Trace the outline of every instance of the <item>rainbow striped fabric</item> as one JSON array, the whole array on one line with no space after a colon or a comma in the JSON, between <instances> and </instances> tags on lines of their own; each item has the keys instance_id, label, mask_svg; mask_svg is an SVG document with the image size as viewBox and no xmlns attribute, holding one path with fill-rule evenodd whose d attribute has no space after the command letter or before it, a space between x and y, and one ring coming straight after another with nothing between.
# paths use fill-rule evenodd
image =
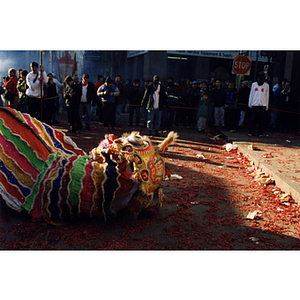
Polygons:
<instances>
[{"instance_id":1,"label":"rainbow striped fabric","mask_svg":"<svg viewBox=\"0 0 300 300\"><path fill-rule=\"evenodd\" d=\"M155 191L159 189L165 175L165 166L163 160L149 143L142 140L138 144L136 139L131 142L130 137L118 139L114 136L109 136L87 155L83 150L79 149L75 143L63 133L46 124L41 122L27 114L23 114L11 108L1 106L0 111L0 192L7 205L18 211L25 210L29 212L33 218L44 218L50 223L56 224L58 220L67 220L76 216L99 216L105 220L109 215L114 215L126 206L131 206L132 210L138 211L149 202Z\"/></svg>"}]
</instances>

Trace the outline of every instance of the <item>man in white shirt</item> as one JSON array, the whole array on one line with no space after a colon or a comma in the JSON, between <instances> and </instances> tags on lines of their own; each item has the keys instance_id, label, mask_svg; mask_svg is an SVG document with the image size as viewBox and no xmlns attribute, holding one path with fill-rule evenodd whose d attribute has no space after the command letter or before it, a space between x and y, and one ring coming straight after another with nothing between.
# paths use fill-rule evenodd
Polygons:
<instances>
[{"instance_id":1,"label":"man in white shirt","mask_svg":"<svg viewBox=\"0 0 300 300\"><path fill-rule=\"evenodd\" d=\"M45 82L46 84L48 80L47 75L44 69L43 65L40 65L41 71L38 71L38 63L33 61L30 65L32 71L26 76L26 82L28 86L26 93L28 96L27 102L28 104L29 114L33 117L37 118L38 120L42 121L42 114L41 107L42 109L41 101L41 97L44 96L44 90L41 91L41 88Z\"/></svg>"},{"instance_id":2,"label":"man in white shirt","mask_svg":"<svg viewBox=\"0 0 300 300\"><path fill-rule=\"evenodd\" d=\"M266 113L269 107L269 84L265 80L265 76L263 72L260 72L259 75L258 80L252 84L250 93L249 98L248 106L250 107L251 111L251 118L250 131L249 136L254 136L256 131L259 137L263 137L263 133L266 125L267 114Z\"/></svg>"}]
</instances>

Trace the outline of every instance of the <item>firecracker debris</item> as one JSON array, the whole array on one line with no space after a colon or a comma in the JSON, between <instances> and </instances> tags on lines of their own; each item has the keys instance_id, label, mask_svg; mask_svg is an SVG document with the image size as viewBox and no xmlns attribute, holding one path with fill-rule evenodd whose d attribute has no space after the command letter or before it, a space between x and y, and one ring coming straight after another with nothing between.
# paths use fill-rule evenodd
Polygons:
<instances>
[{"instance_id":1,"label":"firecracker debris","mask_svg":"<svg viewBox=\"0 0 300 300\"><path fill-rule=\"evenodd\" d=\"M166 163L170 168L172 176L163 183L165 198L162 208L149 207L140 213L137 220L125 212L112 220L105 222L96 219L76 220L64 226L54 226L38 220L33 220L25 213L19 213L7 207L2 200L0 207L0 249L7 250L150 250L274 250L300 249L300 207L289 190L291 188L287 183L284 189L279 186L278 173L294 184L298 190L297 183L292 181L295 174L295 182L299 176L295 159L300 155L299 143L296 136L287 136L282 140L285 144L279 143L280 137L271 135L266 139L248 138L248 134L212 131L201 134L194 130L178 126L173 129L180 135L178 141L168 148L164 156ZM145 127L127 127L128 114L122 114L122 129L106 131L97 121L92 122L90 131L83 130L80 134L68 133L66 112L59 116L60 123L55 127L64 131L79 147L88 152L109 132L118 135L135 130L139 131L142 135L148 133ZM151 137L152 143L160 143L168 133ZM260 150L248 150L250 144L256 145ZM262 157L267 153L274 157ZM267 169L264 165L269 165L274 169ZM230 143L237 146L226 145ZM243 149L248 149L247 154Z\"/></svg>"}]
</instances>

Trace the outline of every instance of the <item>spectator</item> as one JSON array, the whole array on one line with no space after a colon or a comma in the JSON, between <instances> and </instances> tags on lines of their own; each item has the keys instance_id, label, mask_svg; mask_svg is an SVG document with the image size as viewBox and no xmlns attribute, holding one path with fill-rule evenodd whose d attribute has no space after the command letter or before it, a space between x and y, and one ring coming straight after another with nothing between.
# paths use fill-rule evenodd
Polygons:
<instances>
[{"instance_id":1,"label":"spectator","mask_svg":"<svg viewBox=\"0 0 300 300\"><path fill-rule=\"evenodd\" d=\"M210 115L210 109L211 105L210 101L209 96L210 93L206 92L204 92L201 97L200 101L199 102L199 107L197 117L198 117L197 126L198 132L202 133L206 131L205 130L207 126L207 120Z\"/></svg>"},{"instance_id":2,"label":"spectator","mask_svg":"<svg viewBox=\"0 0 300 300\"><path fill-rule=\"evenodd\" d=\"M48 78L48 80L46 84L45 94L44 105L44 116L43 121L48 124L50 125L53 123L55 110L55 101L54 97L55 97L59 96L57 94L56 85L54 82L52 73L48 73L50 74L47 74Z\"/></svg>"},{"instance_id":3,"label":"spectator","mask_svg":"<svg viewBox=\"0 0 300 300\"><path fill-rule=\"evenodd\" d=\"M166 97L165 89L159 80L159 76L155 75L153 78L153 83L148 86L144 94L141 105L147 109L147 124L148 134L152 136L153 127L155 131L155 135L159 136L160 120L162 111L164 104L165 106L167 95Z\"/></svg>"},{"instance_id":4,"label":"spectator","mask_svg":"<svg viewBox=\"0 0 300 300\"><path fill-rule=\"evenodd\" d=\"M249 114L248 100L249 100L250 89L248 85L248 81L243 81L241 84L241 86L238 93L238 106L240 109L240 113L238 127L242 127L244 124L245 116Z\"/></svg>"},{"instance_id":5,"label":"spectator","mask_svg":"<svg viewBox=\"0 0 300 300\"><path fill-rule=\"evenodd\" d=\"M192 128L198 125L196 125L197 121L197 112L196 108L198 108L201 95L199 94L201 94L198 82L197 81L193 81L192 83L192 87L188 89L187 93L185 97L186 101L186 105L189 109L187 111L187 128Z\"/></svg>"},{"instance_id":6,"label":"spectator","mask_svg":"<svg viewBox=\"0 0 300 300\"><path fill-rule=\"evenodd\" d=\"M257 130L258 137L263 137L266 121L266 112L269 107L269 84L265 82L264 72L260 72L259 75L258 80L252 84L250 93L249 98L248 106L250 107L251 111L251 116L250 131L249 136L254 136Z\"/></svg>"},{"instance_id":7,"label":"spectator","mask_svg":"<svg viewBox=\"0 0 300 300\"><path fill-rule=\"evenodd\" d=\"M4 82L4 87L6 90L4 97L8 104L9 105L13 105L17 104L19 100L18 95L17 87L18 81L18 76L17 78L15 69L12 68L8 70L8 80ZM13 107L16 108L16 107L17 106Z\"/></svg>"},{"instance_id":8,"label":"spectator","mask_svg":"<svg viewBox=\"0 0 300 300\"><path fill-rule=\"evenodd\" d=\"M124 99L122 105L122 113L128 112L127 107L127 103L129 95L128 94L129 90L132 86L133 83L132 83L130 79L127 79L127 80L124 85L123 88L124 86Z\"/></svg>"},{"instance_id":9,"label":"spectator","mask_svg":"<svg viewBox=\"0 0 300 300\"><path fill-rule=\"evenodd\" d=\"M187 121L188 111L187 109L177 109L175 117L175 125L179 126L179 122L181 122L183 126L186 126ZM186 107L186 103L185 98L187 91L189 88L187 85L185 80L184 79L181 83L181 84L178 89L178 91L180 95L180 104L178 104L182 107Z\"/></svg>"},{"instance_id":10,"label":"spectator","mask_svg":"<svg viewBox=\"0 0 300 300\"><path fill-rule=\"evenodd\" d=\"M136 126L139 126L140 120L140 113L141 101L142 101L145 89L141 86L140 85L140 80L135 78L133 86L129 89L129 104L130 102L129 111L129 126L133 126L133 117L135 112L136 122Z\"/></svg>"},{"instance_id":11,"label":"spectator","mask_svg":"<svg viewBox=\"0 0 300 300\"><path fill-rule=\"evenodd\" d=\"M141 120L143 124L143 127L147 128L147 111L145 107L141 106L140 108ZM144 80L143 83L142 87L144 88L144 92L146 90L149 85L150 80Z\"/></svg>"},{"instance_id":12,"label":"spectator","mask_svg":"<svg viewBox=\"0 0 300 300\"><path fill-rule=\"evenodd\" d=\"M23 113L28 113L28 104L27 100L28 96L26 95L26 91L28 88L27 84L26 83L26 77L28 73L27 70L22 70L21 74L21 78L18 81L17 89L19 93L19 102L18 109Z\"/></svg>"},{"instance_id":13,"label":"spectator","mask_svg":"<svg viewBox=\"0 0 300 300\"><path fill-rule=\"evenodd\" d=\"M4 86L5 82L9 80L9 77L7 76L3 76L2 83L3 83L1 87L1 106L7 106L8 104L8 102L9 101L5 100L4 95L6 90Z\"/></svg>"},{"instance_id":14,"label":"spectator","mask_svg":"<svg viewBox=\"0 0 300 300\"><path fill-rule=\"evenodd\" d=\"M228 86L226 90L227 96L225 104L225 106L234 106L236 101L237 89L235 88L234 81L230 80L232 81L229 81Z\"/></svg>"},{"instance_id":15,"label":"spectator","mask_svg":"<svg viewBox=\"0 0 300 300\"><path fill-rule=\"evenodd\" d=\"M162 117L162 128L163 132L170 131L172 130L173 123L175 118L176 108L179 104L180 100L180 95L174 84L173 79L171 76L167 78L167 82L168 82L166 90L167 95L167 99L166 104L163 108Z\"/></svg>"},{"instance_id":16,"label":"spectator","mask_svg":"<svg viewBox=\"0 0 300 300\"><path fill-rule=\"evenodd\" d=\"M277 130L280 132L289 132L293 131L293 118L291 114L292 111L293 113L294 100L290 82L286 81L283 89L279 95L277 108L279 109L278 114Z\"/></svg>"},{"instance_id":17,"label":"spectator","mask_svg":"<svg viewBox=\"0 0 300 300\"><path fill-rule=\"evenodd\" d=\"M97 117L98 115L99 123L99 124L103 124L103 110L101 98L98 96L97 96L95 101L95 105L93 107L92 105L91 114L91 118L92 120L95 113ZM98 75L98 80L95 84L95 88L96 94L98 90L104 83L104 79L103 75Z\"/></svg>"},{"instance_id":18,"label":"spectator","mask_svg":"<svg viewBox=\"0 0 300 300\"><path fill-rule=\"evenodd\" d=\"M18 77L18 79L22 79L22 75L21 74L23 70L24 69L20 69L20 67L17 71Z\"/></svg>"},{"instance_id":19,"label":"spectator","mask_svg":"<svg viewBox=\"0 0 300 300\"><path fill-rule=\"evenodd\" d=\"M54 100L54 109L53 120L53 124L58 124L59 122L57 119L58 112L61 106L63 108L61 109L66 109L64 101L62 97L62 90L64 86L64 84L59 81L56 77L56 74L54 73L52 74L53 82L55 83L56 87L56 92L58 97L55 99Z\"/></svg>"},{"instance_id":20,"label":"spectator","mask_svg":"<svg viewBox=\"0 0 300 300\"><path fill-rule=\"evenodd\" d=\"M217 127L219 126L224 127L225 125L225 121L224 117L225 111L224 106L225 108L225 102L227 98L227 95L225 90L222 86L221 80L217 79L216 80L216 86L212 91L211 99L213 103L214 107L214 112L215 126Z\"/></svg>"},{"instance_id":21,"label":"spectator","mask_svg":"<svg viewBox=\"0 0 300 300\"><path fill-rule=\"evenodd\" d=\"M26 92L28 96L27 100L28 104L29 113L31 116L36 118L41 121L42 114L41 109L41 98L44 94L44 90L43 89L41 90L43 84L47 82L48 78L44 68L43 65L40 65L41 71L38 71L38 63L33 61L30 65L32 71L28 73L27 78L26 76L26 81L28 88Z\"/></svg>"},{"instance_id":22,"label":"spectator","mask_svg":"<svg viewBox=\"0 0 300 300\"><path fill-rule=\"evenodd\" d=\"M100 86L100 87L97 92L97 96L101 96L101 100L103 105L104 121L104 127L106 131L110 125L115 131L116 129L116 119L115 121L116 113L116 97L119 96L120 92L116 85L114 85L112 79L108 76L106 79L104 84Z\"/></svg>"},{"instance_id":23,"label":"spectator","mask_svg":"<svg viewBox=\"0 0 300 300\"><path fill-rule=\"evenodd\" d=\"M79 78L77 74L74 74L73 79L73 83L75 84L79 84Z\"/></svg>"},{"instance_id":24,"label":"spectator","mask_svg":"<svg viewBox=\"0 0 300 300\"><path fill-rule=\"evenodd\" d=\"M208 86L207 82L205 80L201 82L200 93L200 99L203 98L204 94L207 94L208 99L207 103L208 105L206 109L207 109L206 118L205 122L206 122L204 127L207 128L209 121L212 117L213 110L212 106L211 97L211 91ZM199 118L198 119L199 121ZM198 125L197 126L198 128Z\"/></svg>"},{"instance_id":25,"label":"spectator","mask_svg":"<svg viewBox=\"0 0 300 300\"><path fill-rule=\"evenodd\" d=\"M91 82L89 82L89 75L85 73L82 77L82 81L79 84L81 91L80 107L79 108L81 121L82 123L83 116L85 112L86 120L86 130L91 130L90 126L91 116L90 111L91 113L91 104L93 100L95 100L96 95L95 88L94 84ZM81 123L81 128L83 127Z\"/></svg>"},{"instance_id":26,"label":"spectator","mask_svg":"<svg viewBox=\"0 0 300 300\"><path fill-rule=\"evenodd\" d=\"M66 85L63 94L63 99L65 99L67 110L69 125L69 131L79 133L82 128L79 111L79 108L81 96L81 90L79 84L74 83L72 78L71 76L67 76L64 81L65 85Z\"/></svg>"},{"instance_id":27,"label":"spectator","mask_svg":"<svg viewBox=\"0 0 300 300\"><path fill-rule=\"evenodd\" d=\"M191 81L188 77L186 80L186 84L189 89L192 85L191 82Z\"/></svg>"},{"instance_id":28,"label":"spectator","mask_svg":"<svg viewBox=\"0 0 300 300\"><path fill-rule=\"evenodd\" d=\"M116 126L119 127L120 127L120 121L122 110L122 106L124 99L124 87L122 83L121 82L121 75L116 75L114 85L116 85L119 90L120 93L119 96L116 97Z\"/></svg>"},{"instance_id":29,"label":"spectator","mask_svg":"<svg viewBox=\"0 0 300 300\"><path fill-rule=\"evenodd\" d=\"M269 125L274 129L278 127L277 124L277 117L278 113L277 108L278 110L279 97L281 92L284 88L285 83L288 81L286 78L282 80L281 83L276 84L273 88L273 97L272 101L270 98L270 108L273 110L270 110L270 123Z\"/></svg>"},{"instance_id":30,"label":"spectator","mask_svg":"<svg viewBox=\"0 0 300 300\"><path fill-rule=\"evenodd\" d=\"M215 77L211 77L210 83L207 85L210 85L211 83L212 87L211 89L215 87L216 87L216 81Z\"/></svg>"}]
</instances>

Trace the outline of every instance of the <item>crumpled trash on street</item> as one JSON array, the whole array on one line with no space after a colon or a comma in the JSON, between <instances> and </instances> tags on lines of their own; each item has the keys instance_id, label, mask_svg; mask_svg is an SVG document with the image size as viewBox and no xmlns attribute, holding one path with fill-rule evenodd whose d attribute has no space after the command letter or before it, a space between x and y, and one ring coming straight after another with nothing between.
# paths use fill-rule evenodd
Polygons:
<instances>
[{"instance_id":1,"label":"crumpled trash on street","mask_svg":"<svg viewBox=\"0 0 300 300\"><path fill-rule=\"evenodd\" d=\"M205 160L206 159L204 155L201 153L197 153L196 157L199 158L201 158Z\"/></svg>"},{"instance_id":2,"label":"crumpled trash on street","mask_svg":"<svg viewBox=\"0 0 300 300\"><path fill-rule=\"evenodd\" d=\"M245 218L248 219L253 220L257 217L260 218L262 214L263 213L259 210L255 210L255 211L248 213L247 217Z\"/></svg>"},{"instance_id":3,"label":"crumpled trash on street","mask_svg":"<svg viewBox=\"0 0 300 300\"><path fill-rule=\"evenodd\" d=\"M222 135L223 134L219 134L209 139L216 141L216 142L219 141L223 140Z\"/></svg>"},{"instance_id":4,"label":"crumpled trash on street","mask_svg":"<svg viewBox=\"0 0 300 300\"><path fill-rule=\"evenodd\" d=\"M177 180L183 179L183 177L179 175L175 174L171 174L171 175L170 179L173 180L179 179Z\"/></svg>"},{"instance_id":5,"label":"crumpled trash on street","mask_svg":"<svg viewBox=\"0 0 300 300\"><path fill-rule=\"evenodd\" d=\"M279 200L282 202L286 202L290 201L290 195L285 193L286 194L281 195Z\"/></svg>"},{"instance_id":6,"label":"crumpled trash on street","mask_svg":"<svg viewBox=\"0 0 300 300\"><path fill-rule=\"evenodd\" d=\"M196 205L200 203L200 201L192 201L191 204Z\"/></svg>"},{"instance_id":7,"label":"crumpled trash on street","mask_svg":"<svg viewBox=\"0 0 300 300\"><path fill-rule=\"evenodd\" d=\"M273 157L272 153L268 153L268 154L263 155L263 158L273 158Z\"/></svg>"},{"instance_id":8,"label":"crumpled trash on street","mask_svg":"<svg viewBox=\"0 0 300 300\"><path fill-rule=\"evenodd\" d=\"M258 181L259 184L266 185L272 184L274 183L274 179L273 179L268 176L263 172L262 172L259 170L258 170L254 172L249 175L254 176L254 180Z\"/></svg>"},{"instance_id":9,"label":"crumpled trash on street","mask_svg":"<svg viewBox=\"0 0 300 300\"><path fill-rule=\"evenodd\" d=\"M252 143L252 144L248 146L248 149L253 151L254 150L259 150L259 148L255 145Z\"/></svg>"},{"instance_id":10,"label":"crumpled trash on street","mask_svg":"<svg viewBox=\"0 0 300 300\"><path fill-rule=\"evenodd\" d=\"M235 150L239 147L238 146L231 143L226 143L223 147L222 145L222 149L227 150L225 151L229 152L233 150Z\"/></svg>"}]
</instances>

